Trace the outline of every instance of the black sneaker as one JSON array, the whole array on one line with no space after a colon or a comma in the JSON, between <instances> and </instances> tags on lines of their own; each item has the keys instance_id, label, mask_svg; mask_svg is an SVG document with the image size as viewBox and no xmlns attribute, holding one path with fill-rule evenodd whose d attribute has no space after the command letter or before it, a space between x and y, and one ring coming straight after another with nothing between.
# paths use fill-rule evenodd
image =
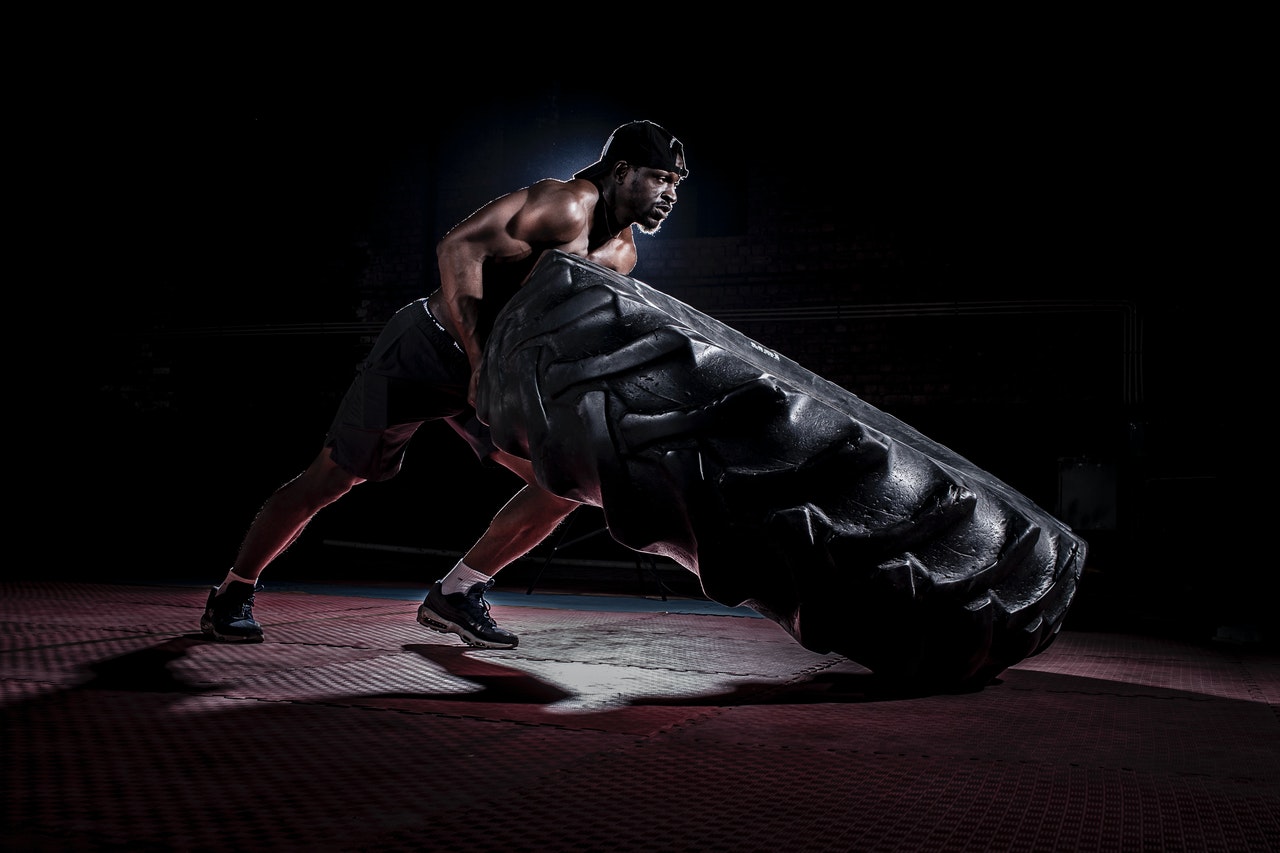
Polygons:
<instances>
[{"instance_id":1,"label":"black sneaker","mask_svg":"<svg viewBox=\"0 0 1280 853\"><path fill-rule=\"evenodd\" d=\"M518 636L497 626L495 621L489 614L490 604L484 599L484 593L495 584L492 578L486 583L476 583L465 593L444 594L439 580L432 585L425 599L418 609L417 621L427 628L444 633L455 633L468 645L487 648L515 648L518 644Z\"/></svg>"},{"instance_id":2,"label":"black sneaker","mask_svg":"<svg viewBox=\"0 0 1280 853\"><path fill-rule=\"evenodd\" d=\"M217 640L227 642L252 643L263 642L263 628L253 617L252 609L256 592L263 588L257 584L232 582L223 594L219 595L217 586L211 590L200 624L203 633Z\"/></svg>"}]
</instances>

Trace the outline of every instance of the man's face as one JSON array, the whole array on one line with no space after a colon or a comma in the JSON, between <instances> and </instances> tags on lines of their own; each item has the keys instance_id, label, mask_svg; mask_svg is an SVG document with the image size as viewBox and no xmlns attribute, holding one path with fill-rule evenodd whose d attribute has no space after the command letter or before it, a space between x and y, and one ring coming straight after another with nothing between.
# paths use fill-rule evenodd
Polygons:
<instances>
[{"instance_id":1,"label":"man's face","mask_svg":"<svg viewBox=\"0 0 1280 853\"><path fill-rule=\"evenodd\" d=\"M677 188L681 180L680 173L649 167L634 167L630 171L624 184L624 200L640 230L647 234L657 234L664 220L670 215L677 199ZM684 169L684 158L681 154L676 161L678 166Z\"/></svg>"}]
</instances>

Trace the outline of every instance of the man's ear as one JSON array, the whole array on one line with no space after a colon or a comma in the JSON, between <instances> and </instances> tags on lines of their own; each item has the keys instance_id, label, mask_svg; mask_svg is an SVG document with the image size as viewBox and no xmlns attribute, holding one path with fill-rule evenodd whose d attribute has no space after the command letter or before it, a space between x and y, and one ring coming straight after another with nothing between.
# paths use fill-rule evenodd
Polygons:
<instances>
[{"instance_id":1,"label":"man's ear","mask_svg":"<svg viewBox=\"0 0 1280 853\"><path fill-rule=\"evenodd\" d=\"M622 183L630 167L626 161L619 161L614 165L613 174L614 178L618 183Z\"/></svg>"}]
</instances>

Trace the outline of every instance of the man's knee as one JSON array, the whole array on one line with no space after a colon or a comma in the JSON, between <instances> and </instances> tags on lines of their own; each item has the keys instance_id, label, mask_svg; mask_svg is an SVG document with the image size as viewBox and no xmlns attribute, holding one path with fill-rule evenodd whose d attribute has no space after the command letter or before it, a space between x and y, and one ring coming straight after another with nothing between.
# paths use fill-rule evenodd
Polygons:
<instances>
[{"instance_id":1,"label":"man's knee","mask_svg":"<svg viewBox=\"0 0 1280 853\"><path fill-rule=\"evenodd\" d=\"M305 495L304 501L311 504L324 505L340 498L356 485L363 483L364 479L348 471L334 461L331 454L331 448L325 448L305 471L291 484L301 493Z\"/></svg>"}]
</instances>

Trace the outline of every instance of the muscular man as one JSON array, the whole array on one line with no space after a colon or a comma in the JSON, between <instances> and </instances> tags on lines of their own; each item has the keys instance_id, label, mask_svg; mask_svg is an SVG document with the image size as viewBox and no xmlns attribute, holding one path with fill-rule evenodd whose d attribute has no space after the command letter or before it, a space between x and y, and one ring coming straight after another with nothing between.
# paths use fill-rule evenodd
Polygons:
<instances>
[{"instance_id":1,"label":"muscular man","mask_svg":"<svg viewBox=\"0 0 1280 853\"><path fill-rule=\"evenodd\" d=\"M318 455L305 471L273 492L254 519L226 578L210 591L200 625L204 634L228 642L262 642L263 630L252 611L261 572L299 537L312 517L362 482L391 479L399 470L408 441L425 421L444 418L483 460L489 457L516 473L525 483L494 517L484 534L444 577L432 584L418 612L418 622L435 631L454 633L471 646L515 648L519 637L495 624L484 596L497 572L535 547L578 505L538 486L531 462L496 449L474 411L476 382L492 320L521 284L543 252L558 248L628 275L638 261L632 226L656 234L676 203L678 184L688 175L682 144L664 128L644 120L621 125L607 140L599 160L565 181L548 178L493 200L451 229L437 246L440 287L429 296L402 307L386 324L343 399Z\"/></svg>"}]
</instances>

